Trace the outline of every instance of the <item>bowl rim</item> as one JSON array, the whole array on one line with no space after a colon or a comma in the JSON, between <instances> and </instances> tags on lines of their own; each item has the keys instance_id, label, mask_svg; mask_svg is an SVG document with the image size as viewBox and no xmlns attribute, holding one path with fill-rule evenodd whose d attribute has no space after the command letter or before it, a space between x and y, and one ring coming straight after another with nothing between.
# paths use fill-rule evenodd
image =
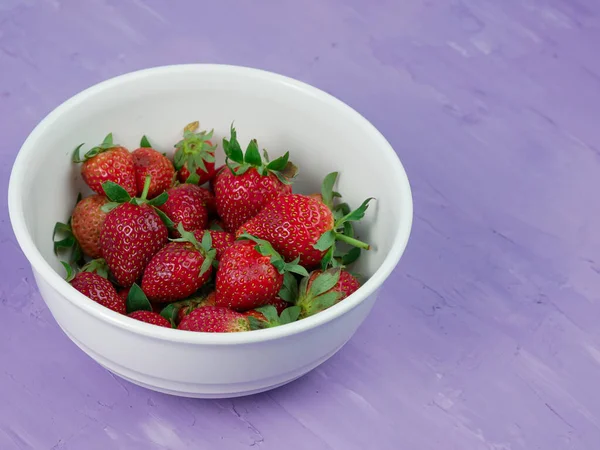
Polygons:
<instances>
[{"instance_id":1,"label":"bowl rim","mask_svg":"<svg viewBox=\"0 0 600 450\"><path fill-rule=\"evenodd\" d=\"M304 332L334 320L352 310L378 289L389 276L398 263L407 245L413 222L413 205L410 184L404 168L398 156L384 136L363 116L341 100L309 84L280 74L250 67L219 64L177 64L152 67L123 74L90 86L71 97L58 106L39 122L23 143L14 162L9 182L8 197L9 215L15 236L34 272L38 274L54 289L68 301L91 315L112 325L132 332L159 340L191 344L218 345L247 344L272 340ZM406 226L398 228L387 256L377 270L358 290L343 301L320 313L284 326L237 333L221 333L191 332L154 326L115 312L96 303L75 289L60 276L43 257L34 243L25 223L23 207L22 182L26 176L26 163L30 154L35 151L35 144L40 136L65 112L91 97L129 82L155 76L161 76L188 71L198 73L215 71L285 85L326 102L340 113L362 124L365 132L371 134L396 173L397 181L401 188L399 196L400 214L405 217Z\"/></svg>"}]
</instances>

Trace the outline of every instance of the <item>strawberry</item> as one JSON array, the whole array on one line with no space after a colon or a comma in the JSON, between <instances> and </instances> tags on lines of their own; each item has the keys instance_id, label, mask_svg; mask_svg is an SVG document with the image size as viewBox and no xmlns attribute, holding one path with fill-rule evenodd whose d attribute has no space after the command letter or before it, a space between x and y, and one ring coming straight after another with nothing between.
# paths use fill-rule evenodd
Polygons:
<instances>
[{"instance_id":1,"label":"strawberry","mask_svg":"<svg viewBox=\"0 0 600 450\"><path fill-rule=\"evenodd\" d=\"M238 332L250 330L250 324L248 318L242 314L231 310L227 308L218 306L205 306L194 310L182 320L177 329L199 332Z\"/></svg>"},{"instance_id":2,"label":"strawberry","mask_svg":"<svg viewBox=\"0 0 600 450\"><path fill-rule=\"evenodd\" d=\"M177 229L182 237L168 244L156 253L149 262L144 272L142 280L142 289L151 302L170 302L186 298L195 292L208 281L212 273L212 263L217 251L213 249L209 232L204 233L200 244L193 233L186 231L180 222Z\"/></svg>"},{"instance_id":3,"label":"strawberry","mask_svg":"<svg viewBox=\"0 0 600 450\"><path fill-rule=\"evenodd\" d=\"M205 230L210 234L212 241L212 247L216 250L216 254L215 259L219 261L225 250L233 244L235 240L235 236L232 234L224 231L214 230ZM196 238L199 239L199 235L203 233L203 231L195 231Z\"/></svg>"},{"instance_id":4,"label":"strawberry","mask_svg":"<svg viewBox=\"0 0 600 450\"><path fill-rule=\"evenodd\" d=\"M216 276L216 294L215 301L216 305L239 310L253 309L273 301L283 287L284 281L284 273L292 272L303 275L308 273L303 267L297 265L297 261L290 263L285 263L281 257L268 242L261 240L249 235L244 235L239 237L245 240L237 241L224 252L219 262L219 269Z\"/></svg>"},{"instance_id":5,"label":"strawberry","mask_svg":"<svg viewBox=\"0 0 600 450\"><path fill-rule=\"evenodd\" d=\"M322 268L337 264L336 241L340 241L357 247L342 258L344 264L348 264L358 257L361 249L369 249L369 245L354 238L352 222L359 220L363 217L371 199L367 199L360 207L350 212L346 203L337 207L333 207L333 198L340 195L332 191L338 173L334 172L326 177L323 183L322 194L310 196L294 194L277 197L256 215L238 229L237 235L247 233L268 241L288 262L299 258L300 264L310 269L317 267L321 262Z\"/></svg>"},{"instance_id":6,"label":"strawberry","mask_svg":"<svg viewBox=\"0 0 600 450\"><path fill-rule=\"evenodd\" d=\"M297 171L296 167L288 161L289 153L273 161L264 164L259 152L257 141L251 140L244 155L237 140L235 129L232 126L230 142L223 138L223 145L226 155L227 168L221 171L215 180L214 187L217 211L225 226L225 231L234 232L243 224L258 213L261 209L275 198L292 192L291 183Z\"/></svg>"},{"instance_id":7,"label":"strawberry","mask_svg":"<svg viewBox=\"0 0 600 450\"><path fill-rule=\"evenodd\" d=\"M140 197L143 191L146 177L151 175L151 184L147 196L150 199L159 195L171 187L175 171L172 163L166 156L155 150L151 146L145 135L141 141L141 147L132 152L133 159L134 163L137 195Z\"/></svg>"},{"instance_id":8,"label":"strawberry","mask_svg":"<svg viewBox=\"0 0 600 450\"><path fill-rule=\"evenodd\" d=\"M300 309L300 317L302 318L310 316L326 309L344 299L359 289L360 285L359 281L351 274L345 270L338 267L339 268L331 268L324 271L318 270L311 273L309 277L304 277L300 284L298 297L296 304Z\"/></svg>"},{"instance_id":9,"label":"strawberry","mask_svg":"<svg viewBox=\"0 0 600 450\"><path fill-rule=\"evenodd\" d=\"M125 314L126 310L125 301L120 297L112 284L104 277L99 274L92 271L86 271L86 269L74 275L73 270L67 263L62 263L67 271L67 281L77 290L85 295L92 300L118 313Z\"/></svg>"},{"instance_id":10,"label":"strawberry","mask_svg":"<svg viewBox=\"0 0 600 450\"><path fill-rule=\"evenodd\" d=\"M92 258L98 258L102 256L100 245L100 231L106 217L107 213L101 210L102 206L108 203L108 199L102 195L93 195L78 202L72 214L71 223L72 233L77 240L84 254Z\"/></svg>"},{"instance_id":11,"label":"strawberry","mask_svg":"<svg viewBox=\"0 0 600 450\"><path fill-rule=\"evenodd\" d=\"M196 132L200 124L196 121L189 124L184 128L183 139L175 145L174 163L175 167L178 171L178 180L182 183L189 183L198 185L202 185L208 181L214 176L215 168L215 154L216 144L214 147L210 140L213 134L212 130L207 133L206 131Z\"/></svg>"},{"instance_id":12,"label":"strawberry","mask_svg":"<svg viewBox=\"0 0 600 450\"><path fill-rule=\"evenodd\" d=\"M226 165L222 165L215 169L215 172L213 176L210 180L209 182L209 186L212 192L214 192L215 182L217 177L221 172L227 168L227 166Z\"/></svg>"},{"instance_id":13,"label":"strawberry","mask_svg":"<svg viewBox=\"0 0 600 450\"><path fill-rule=\"evenodd\" d=\"M296 321L299 317L300 309L298 306L291 306L287 307L279 313L275 305L269 304L253 310L247 311L243 313L248 319L252 330L255 329L269 328L282 325Z\"/></svg>"},{"instance_id":14,"label":"strawberry","mask_svg":"<svg viewBox=\"0 0 600 450\"><path fill-rule=\"evenodd\" d=\"M195 295L186 299L173 302L167 305L162 308L160 314L172 323L177 324L194 310L201 307L208 306L215 306L215 292L212 291L206 294Z\"/></svg>"},{"instance_id":15,"label":"strawberry","mask_svg":"<svg viewBox=\"0 0 600 450\"><path fill-rule=\"evenodd\" d=\"M104 193L102 186L104 182L110 181L123 187L130 196L136 195L136 184L134 162L132 154L126 148L114 145L113 142L112 132L105 137L102 144L91 149L85 154L82 160L80 157L79 151L83 144L81 144L75 149L72 159L73 163L83 163L81 170L82 178L90 188L98 194L103 195Z\"/></svg>"},{"instance_id":16,"label":"strawberry","mask_svg":"<svg viewBox=\"0 0 600 450\"><path fill-rule=\"evenodd\" d=\"M174 223L181 223L186 231L193 231L206 228L208 219L207 209L205 207L205 198L204 189L192 184L182 184L167 190L168 200L158 208L165 213ZM173 230L173 236L179 236L176 230Z\"/></svg>"},{"instance_id":17,"label":"strawberry","mask_svg":"<svg viewBox=\"0 0 600 450\"><path fill-rule=\"evenodd\" d=\"M154 254L164 246L168 238L168 232L166 224L170 221L155 207L165 202L168 194L164 193L151 200L145 200L151 179L147 177L144 191L141 198L131 198L123 188L111 182L106 182L103 186L107 196L112 202L102 208L109 210L100 234L100 244L103 255L117 283L124 288L129 287L141 276L144 269Z\"/></svg>"},{"instance_id":18,"label":"strawberry","mask_svg":"<svg viewBox=\"0 0 600 450\"><path fill-rule=\"evenodd\" d=\"M202 196L205 208L206 208L209 217L215 217L217 214L215 198L213 193L209 189L198 187L199 191L198 190L198 195Z\"/></svg>"},{"instance_id":19,"label":"strawberry","mask_svg":"<svg viewBox=\"0 0 600 450\"><path fill-rule=\"evenodd\" d=\"M144 310L138 310L128 314L128 316L134 319L151 324L167 328L171 328L171 325L169 321L158 313Z\"/></svg>"},{"instance_id":20,"label":"strawberry","mask_svg":"<svg viewBox=\"0 0 600 450\"><path fill-rule=\"evenodd\" d=\"M120 289L118 292L118 294L125 302L127 299L131 288L126 288L124 289Z\"/></svg>"}]
</instances>

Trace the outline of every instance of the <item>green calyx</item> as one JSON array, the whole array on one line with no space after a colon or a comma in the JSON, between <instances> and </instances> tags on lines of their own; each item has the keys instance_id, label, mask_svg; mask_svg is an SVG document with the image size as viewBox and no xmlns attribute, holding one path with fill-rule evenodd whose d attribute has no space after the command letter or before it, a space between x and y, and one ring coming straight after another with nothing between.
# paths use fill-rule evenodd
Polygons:
<instances>
[{"instance_id":1,"label":"green calyx","mask_svg":"<svg viewBox=\"0 0 600 450\"><path fill-rule=\"evenodd\" d=\"M270 257L270 263L277 269L280 274L284 274L290 272L303 276L307 276L309 274L304 267L298 264L299 262L299 258L297 258L293 261L287 264L282 257L272 246L268 241L260 239L247 233L244 233L237 238L239 239L252 241L256 243L255 250L262 255Z\"/></svg>"},{"instance_id":2,"label":"green calyx","mask_svg":"<svg viewBox=\"0 0 600 450\"><path fill-rule=\"evenodd\" d=\"M204 231L202 241L199 243L194 234L185 230L182 223L178 223L177 230L182 237L170 240L174 242L187 242L192 244L203 256L204 260L199 273L199 277L205 274L216 262L215 258L216 256L216 250L212 246L212 237L208 231Z\"/></svg>"},{"instance_id":3,"label":"green calyx","mask_svg":"<svg viewBox=\"0 0 600 450\"><path fill-rule=\"evenodd\" d=\"M140 206L144 204L151 206L166 226L170 229L174 228L174 223L157 207L164 204L168 199L167 191L150 200L146 199L151 183L151 175L146 175L143 191L141 197L137 198L132 198L126 190L118 184L111 181L107 181L102 184L103 191L110 201L102 206L101 210L108 213L121 204L126 203L130 203L134 205Z\"/></svg>"},{"instance_id":4,"label":"green calyx","mask_svg":"<svg viewBox=\"0 0 600 450\"><path fill-rule=\"evenodd\" d=\"M63 256L68 254L68 262L69 264L73 263L78 265L82 263L84 255L80 245L73 233L71 223L72 218L69 218L68 223L57 222L54 227L52 239L53 239L53 248L56 256ZM77 198L77 202L78 204L82 197L80 193Z\"/></svg>"},{"instance_id":5,"label":"green calyx","mask_svg":"<svg viewBox=\"0 0 600 450\"><path fill-rule=\"evenodd\" d=\"M211 145L210 140L213 136L214 130L208 132L204 131L196 132L200 124L196 121L189 124L184 128L183 137L175 146L176 150L174 156L174 168L178 171L186 164L190 174L185 183L197 184L199 181L199 177L196 172L199 169L207 173L206 163L214 163L215 159L214 152L217 146Z\"/></svg>"},{"instance_id":6,"label":"green calyx","mask_svg":"<svg viewBox=\"0 0 600 450\"><path fill-rule=\"evenodd\" d=\"M298 169L289 159L289 152L270 162L267 151L263 150L264 161L263 162L256 139L251 140L244 153L237 139L237 134L235 129L232 124L230 131L231 135L229 140L223 138L223 147L226 157L226 164L233 174L238 176L242 175L253 167L261 176L266 176L272 173L284 184L291 185L298 173Z\"/></svg>"},{"instance_id":7,"label":"green calyx","mask_svg":"<svg viewBox=\"0 0 600 450\"><path fill-rule=\"evenodd\" d=\"M254 309L265 317L264 321L253 316L249 316L248 318L251 330L270 328L287 324L298 320L301 312L299 306L291 306L282 311L281 315L278 315L276 308L272 305L267 305Z\"/></svg>"},{"instance_id":8,"label":"green calyx","mask_svg":"<svg viewBox=\"0 0 600 450\"><path fill-rule=\"evenodd\" d=\"M179 311L183 310L185 315L190 314L195 309L208 305L209 303L207 295L196 295L196 296L174 302L167 305L161 310L160 314L170 322L173 328L176 328L179 316Z\"/></svg>"},{"instance_id":9,"label":"green calyx","mask_svg":"<svg viewBox=\"0 0 600 450\"><path fill-rule=\"evenodd\" d=\"M86 272L95 273L100 276L104 278L108 278L108 266L105 260L101 258L94 260L87 263L80 268L74 267L69 263L64 261L60 261L64 268L66 272L66 276L65 278L67 282L71 282L79 272Z\"/></svg>"},{"instance_id":10,"label":"green calyx","mask_svg":"<svg viewBox=\"0 0 600 450\"><path fill-rule=\"evenodd\" d=\"M72 154L72 163L81 163L93 158L99 154L107 151L118 146L113 143L113 136L110 132L104 139L100 145L94 147L89 150L84 154L83 158L80 157L80 150L84 143L81 144L76 147Z\"/></svg>"},{"instance_id":11,"label":"green calyx","mask_svg":"<svg viewBox=\"0 0 600 450\"><path fill-rule=\"evenodd\" d=\"M152 307L150 302L146 295L143 291L140 286L135 283L130 288L126 302L126 310L128 315L133 312L139 310L152 311Z\"/></svg>"},{"instance_id":12,"label":"green calyx","mask_svg":"<svg viewBox=\"0 0 600 450\"><path fill-rule=\"evenodd\" d=\"M322 311L332 306L339 301L342 296L342 292L332 291L330 290L335 287L339 280L341 272L340 267L327 269L313 279L309 287L309 277L303 278L300 283L298 300L296 305L300 307L300 315L302 318L310 316Z\"/></svg>"},{"instance_id":13,"label":"green calyx","mask_svg":"<svg viewBox=\"0 0 600 450\"><path fill-rule=\"evenodd\" d=\"M348 203L343 203L338 205L334 205L334 199L342 196L332 189L338 177L338 172L332 172L326 176L322 184L321 195L323 203L330 208L334 217L334 225L332 229L323 233L317 242L314 246L315 249L326 252L322 260L321 265L323 271L329 267L338 267L347 265L355 261L360 255L361 249L366 250L370 249L370 245L355 238L353 223L363 218L370 202L374 198L367 198L356 210L350 210ZM346 252L341 252L337 250L336 245L338 241L353 247Z\"/></svg>"}]
</instances>

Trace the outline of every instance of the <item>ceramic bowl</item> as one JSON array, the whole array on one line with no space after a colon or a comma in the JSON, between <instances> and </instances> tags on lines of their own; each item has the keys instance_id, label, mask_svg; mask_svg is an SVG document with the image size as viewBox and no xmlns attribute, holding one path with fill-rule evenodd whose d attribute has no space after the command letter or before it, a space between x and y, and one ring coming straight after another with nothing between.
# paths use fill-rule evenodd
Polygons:
<instances>
[{"instance_id":1,"label":"ceramic bowl","mask_svg":"<svg viewBox=\"0 0 600 450\"><path fill-rule=\"evenodd\" d=\"M352 337L375 303L378 291L400 260L409 238L412 220L412 201L409 183L400 160L386 139L359 113L327 93L290 78L255 69L217 65L176 65L149 69L122 75L91 87L67 100L42 120L25 141L13 166L9 189L10 216L16 238L31 265L39 291L60 327L78 347L111 372L136 384L157 391L189 397L218 398L239 396L268 390L294 380L329 359ZM100 142L109 131L114 133L115 142L134 150L145 133L156 148L170 153L179 139L184 125L197 119L203 128L214 128L217 144L227 135L233 120L243 147L252 137L274 157L289 151L300 172L294 191L304 193L318 192L322 178L331 171L340 171L337 189L354 208L367 197L376 197L358 228L359 238L372 244L372 250L364 253L354 269L369 278L356 293L322 313L281 327L242 333L196 333L152 326L108 310L79 293L63 279L64 271L53 252L52 231L56 221L66 221L75 203L77 193L85 189L76 166L69 160L75 145L85 141L87 149Z\"/></svg>"}]
</instances>

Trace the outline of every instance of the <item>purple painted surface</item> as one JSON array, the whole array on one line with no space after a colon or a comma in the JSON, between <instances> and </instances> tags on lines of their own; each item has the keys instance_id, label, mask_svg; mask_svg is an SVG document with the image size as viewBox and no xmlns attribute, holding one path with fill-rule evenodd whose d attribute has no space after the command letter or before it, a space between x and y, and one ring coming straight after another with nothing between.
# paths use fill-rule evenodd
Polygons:
<instances>
[{"instance_id":1,"label":"purple painted surface","mask_svg":"<svg viewBox=\"0 0 600 450\"><path fill-rule=\"evenodd\" d=\"M155 0L2 0L0 4L0 170L4 190L17 149L37 122L54 107L81 89L109 77L143 67L182 62L215 62L256 66L295 77L329 91L362 112L387 136L404 162L414 187L415 215L414 233L405 257L386 286L372 314L349 344L326 364L294 383L266 394L228 401L187 400L151 393L112 376L77 349L58 328L36 290L30 270L13 237L6 212L6 197L1 197L0 259L0 449L70 449L239 449L251 446L264 449L551 450L586 450L600 447L600 218L597 194L600 190L600 3L594 0L395 0L206 2Z\"/></svg>"}]
</instances>

